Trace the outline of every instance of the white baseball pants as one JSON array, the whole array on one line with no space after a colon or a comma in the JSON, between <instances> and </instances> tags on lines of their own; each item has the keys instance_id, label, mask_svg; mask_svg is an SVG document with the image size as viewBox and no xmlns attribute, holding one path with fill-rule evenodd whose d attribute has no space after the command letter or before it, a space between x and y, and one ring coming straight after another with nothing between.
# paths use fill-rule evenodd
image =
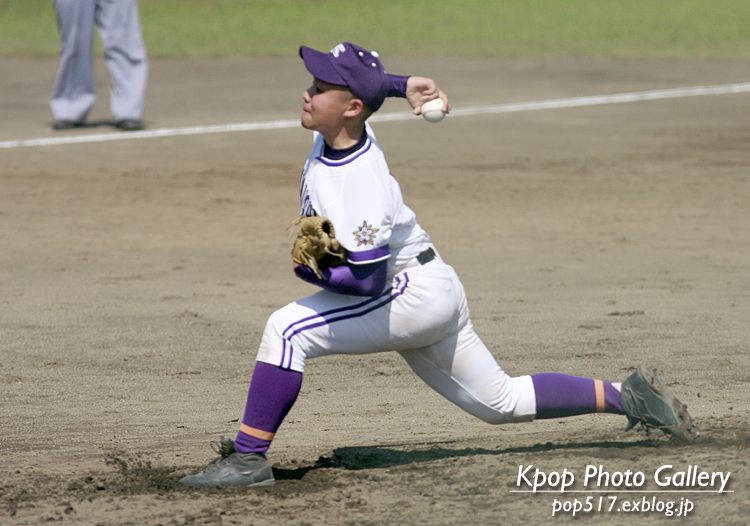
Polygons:
<instances>
[{"instance_id":1,"label":"white baseball pants","mask_svg":"<svg viewBox=\"0 0 750 526\"><path fill-rule=\"evenodd\" d=\"M535 398L533 384L529 376L513 378L506 374L473 329L464 289L455 271L439 257L423 266L416 262L394 277L391 288L376 297L368 298L341 295L323 291L288 305L272 314L267 323L257 357L259 361L304 373L306 359L333 354L364 354L396 350L404 358L415 373L433 389L469 413L491 424L533 420L535 413Z\"/></svg>"},{"instance_id":2,"label":"white baseball pants","mask_svg":"<svg viewBox=\"0 0 750 526\"><path fill-rule=\"evenodd\" d=\"M94 29L97 25L105 50L105 56L111 82L110 102L112 114L115 120L132 119L141 120L144 112L144 101L147 82L148 66L145 47L143 42L136 0L54 0L61 40L60 66L50 102L50 106L56 120L68 120L74 122L83 122L95 101L95 88L93 62L93 44Z\"/></svg>"}]
</instances>

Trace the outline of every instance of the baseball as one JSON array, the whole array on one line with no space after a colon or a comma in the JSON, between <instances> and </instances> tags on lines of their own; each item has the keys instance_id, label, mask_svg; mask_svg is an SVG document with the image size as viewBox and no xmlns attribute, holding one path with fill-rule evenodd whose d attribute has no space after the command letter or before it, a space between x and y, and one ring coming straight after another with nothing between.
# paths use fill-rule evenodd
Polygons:
<instances>
[{"instance_id":1,"label":"baseball","mask_svg":"<svg viewBox=\"0 0 750 526\"><path fill-rule=\"evenodd\" d=\"M436 123L442 120L446 114L442 111L443 103L442 99L438 98L429 101L422 104L422 115L427 122Z\"/></svg>"}]
</instances>

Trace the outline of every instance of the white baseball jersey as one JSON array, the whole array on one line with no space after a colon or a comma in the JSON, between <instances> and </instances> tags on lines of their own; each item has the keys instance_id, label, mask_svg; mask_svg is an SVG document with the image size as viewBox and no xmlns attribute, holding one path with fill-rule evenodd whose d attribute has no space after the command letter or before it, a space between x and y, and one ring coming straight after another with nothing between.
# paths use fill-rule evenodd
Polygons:
<instances>
[{"instance_id":1,"label":"white baseball jersey","mask_svg":"<svg viewBox=\"0 0 750 526\"><path fill-rule=\"evenodd\" d=\"M416 256L433 247L426 232L417 224L414 212L404 204L399 185L390 173L383 153L368 123L366 144L341 160L325 159L323 137L315 133L314 145L301 177L301 214L327 217L332 221L338 239L347 250L350 264L365 264L389 259L389 286L375 297L350 296L322 290L307 298L292 303L270 315L260 345L256 360L303 373L307 359L332 354L363 354L396 350L401 354L415 373L434 389L469 413L493 424L534 419L535 399L532 380L529 376L512 378L505 373L473 329L463 286L454 270L437 255L432 260L420 262Z\"/></svg>"},{"instance_id":2,"label":"white baseball jersey","mask_svg":"<svg viewBox=\"0 0 750 526\"><path fill-rule=\"evenodd\" d=\"M336 237L348 253L349 262L354 265L372 263L388 259L389 278L393 276L411 260L430 246L429 235L417 224L415 213L404 204L399 184L390 172L383 153L370 126L366 123L367 139L365 145L349 156L340 160L333 160L323 157L325 143L322 135L315 131L313 148L306 162L300 183L301 215L327 217L334 225Z\"/></svg>"}]
</instances>

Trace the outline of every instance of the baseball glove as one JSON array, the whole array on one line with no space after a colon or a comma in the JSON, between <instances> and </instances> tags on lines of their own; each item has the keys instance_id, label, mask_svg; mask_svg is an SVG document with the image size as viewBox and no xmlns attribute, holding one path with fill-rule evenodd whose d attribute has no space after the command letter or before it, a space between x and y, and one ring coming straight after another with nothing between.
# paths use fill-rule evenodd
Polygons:
<instances>
[{"instance_id":1,"label":"baseball glove","mask_svg":"<svg viewBox=\"0 0 750 526\"><path fill-rule=\"evenodd\" d=\"M346 264L346 252L335 237L335 231L332 222L326 218L315 216L301 216L292 223L289 228L297 227L297 232L291 251L293 262L310 267L320 279L324 279L320 269Z\"/></svg>"},{"instance_id":2,"label":"baseball glove","mask_svg":"<svg viewBox=\"0 0 750 526\"><path fill-rule=\"evenodd\" d=\"M649 367L642 365L622 383L621 396L622 407L629 421L626 431L639 424L648 432L649 428L659 429L666 434L674 436L687 442L691 442L699 438L699 432L687 411L687 407L674 396L655 372Z\"/></svg>"}]
</instances>

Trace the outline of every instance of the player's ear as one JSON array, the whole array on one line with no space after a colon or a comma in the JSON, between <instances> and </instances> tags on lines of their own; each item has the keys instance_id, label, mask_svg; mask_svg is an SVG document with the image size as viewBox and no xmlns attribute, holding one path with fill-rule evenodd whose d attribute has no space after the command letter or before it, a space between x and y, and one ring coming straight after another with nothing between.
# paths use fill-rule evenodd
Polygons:
<instances>
[{"instance_id":1,"label":"player's ear","mask_svg":"<svg viewBox=\"0 0 750 526\"><path fill-rule=\"evenodd\" d=\"M347 108L344 114L345 117L354 118L359 116L364 112L366 107L363 101L357 97L353 97L348 101Z\"/></svg>"}]
</instances>

